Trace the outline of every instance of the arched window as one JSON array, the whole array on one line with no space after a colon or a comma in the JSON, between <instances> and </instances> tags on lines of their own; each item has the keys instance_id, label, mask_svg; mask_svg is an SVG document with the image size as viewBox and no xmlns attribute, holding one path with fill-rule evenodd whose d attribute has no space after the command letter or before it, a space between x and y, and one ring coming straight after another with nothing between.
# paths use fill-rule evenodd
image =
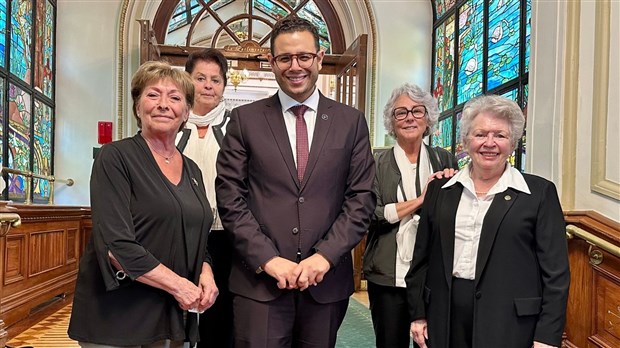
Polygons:
<instances>
[{"instance_id":1,"label":"arched window","mask_svg":"<svg viewBox=\"0 0 620 348\"><path fill-rule=\"evenodd\" d=\"M56 0L0 0L0 143L0 161L3 167L25 173L31 172L35 176L12 173L8 174L8 186L1 198L20 201L48 202L51 192L50 181L36 176L47 177L53 175L53 139L55 104L55 92L54 88Z\"/></svg>"},{"instance_id":2,"label":"arched window","mask_svg":"<svg viewBox=\"0 0 620 348\"><path fill-rule=\"evenodd\" d=\"M438 100L441 114L438 126L431 137L432 144L443 147L455 153L461 167L470 161L459 141L460 131L458 126L463 106L466 101L482 94L499 94L515 100L525 111L527 106L528 90L528 72L530 49L531 9L531 0L434 0L433 5L435 14L434 25L434 60L432 86L434 95ZM517 149L510 159L512 165L523 171L525 160L525 133L522 138Z\"/></svg>"},{"instance_id":3,"label":"arched window","mask_svg":"<svg viewBox=\"0 0 620 348\"><path fill-rule=\"evenodd\" d=\"M268 47L269 36L272 26L278 19L293 13L312 22L319 28L320 44L327 53L344 53L344 38L339 21L332 6L329 1L298 0L210 0L180 0L162 3L157 12L153 25L157 42L161 42L167 45L175 45L187 47L197 46L223 48L229 45L234 46L252 42L261 47Z\"/></svg>"}]
</instances>

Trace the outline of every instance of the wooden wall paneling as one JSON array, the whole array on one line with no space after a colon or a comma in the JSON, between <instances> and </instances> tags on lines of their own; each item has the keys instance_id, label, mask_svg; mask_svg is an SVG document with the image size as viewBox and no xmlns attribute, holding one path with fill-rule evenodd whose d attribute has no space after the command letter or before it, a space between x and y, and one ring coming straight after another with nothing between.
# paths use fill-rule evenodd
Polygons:
<instances>
[{"instance_id":1,"label":"wooden wall paneling","mask_svg":"<svg viewBox=\"0 0 620 348\"><path fill-rule=\"evenodd\" d=\"M83 226L90 226L90 208L54 206L36 206L16 205L16 213L22 217L22 226L11 229L0 245L1 258L0 277L0 317L8 327L28 317L60 299L72 293L74 290L80 256L82 252L82 233L87 230Z\"/></svg>"},{"instance_id":2,"label":"wooden wall paneling","mask_svg":"<svg viewBox=\"0 0 620 348\"><path fill-rule=\"evenodd\" d=\"M67 229L66 238L66 255L65 260L66 264L76 263L78 260L80 250L79 231L78 227L74 229L70 228L72 229Z\"/></svg>"},{"instance_id":3,"label":"wooden wall paneling","mask_svg":"<svg viewBox=\"0 0 620 348\"><path fill-rule=\"evenodd\" d=\"M603 262L598 265L593 265L594 280L593 293L594 315L592 322L592 335L589 339L598 346L605 347L620 347L620 260L616 257L604 251L593 248L601 253L603 257Z\"/></svg>"},{"instance_id":4,"label":"wooden wall paneling","mask_svg":"<svg viewBox=\"0 0 620 348\"><path fill-rule=\"evenodd\" d=\"M29 251L30 255L28 259L29 269L29 277L33 277L53 270L63 266L66 260L65 244L66 234L66 229L62 228L61 229L43 230L30 233Z\"/></svg>"},{"instance_id":5,"label":"wooden wall paneling","mask_svg":"<svg viewBox=\"0 0 620 348\"><path fill-rule=\"evenodd\" d=\"M590 324L595 316L592 310L591 301L593 297L592 290L593 273L588 256L589 244L582 240L570 240L568 244L569 252L569 260L571 276L571 281L568 302L566 327L565 331L568 339L563 342L569 347L586 347L586 343L590 334Z\"/></svg>"},{"instance_id":6,"label":"wooden wall paneling","mask_svg":"<svg viewBox=\"0 0 620 348\"><path fill-rule=\"evenodd\" d=\"M27 259L26 236L22 235L7 235L5 238L4 267L3 271L4 277L3 285L7 285L21 281L25 278L26 274Z\"/></svg>"},{"instance_id":7,"label":"wooden wall paneling","mask_svg":"<svg viewBox=\"0 0 620 348\"><path fill-rule=\"evenodd\" d=\"M563 347L585 347L589 348L602 347L608 348L620 347L620 258L606 251L579 238L575 237L568 241L571 276L571 282L567 312L567 317ZM591 234L615 245L620 247L620 224L592 211L565 212L565 221L582 229Z\"/></svg>"}]
</instances>

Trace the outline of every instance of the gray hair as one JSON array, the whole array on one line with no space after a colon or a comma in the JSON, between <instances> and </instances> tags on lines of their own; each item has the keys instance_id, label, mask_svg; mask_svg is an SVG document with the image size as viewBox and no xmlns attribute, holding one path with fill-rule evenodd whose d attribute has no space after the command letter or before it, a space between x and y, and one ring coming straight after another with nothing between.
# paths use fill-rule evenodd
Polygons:
<instances>
[{"instance_id":1,"label":"gray hair","mask_svg":"<svg viewBox=\"0 0 620 348\"><path fill-rule=\"evenodd\" d=\"M426 119L428 126L424 133L424 137L430 134L431 130L437 123L439 116L439 111L436 99L428 92L424 91L418 85L406 83L393 90L392 94L384 108L383 116L384 126L389 135L395 138L394 126L395 120L392 114L395 106L396 99L402 95L406 95L412 100L425 106L427 110Z\"/></svg>"},{"instance_id":2,"label":"gray hair","mask_svg":"<svg viewBox=\"0 0 620 348\"><path fill-rule=\"evenodd\" d=\"M464 107L462 117L460 121L461 136L461 141L465 146L467 143L467 136L470 131L472 121L481 113L488 113L500 119L506 120L510 125L510 140L514 150L517 146L519 140L522 136L525 124L525 117L521 109L517 103L507 98L497 95L484 95L472 99L467 102Z\"/></svg>"}]
</instances>

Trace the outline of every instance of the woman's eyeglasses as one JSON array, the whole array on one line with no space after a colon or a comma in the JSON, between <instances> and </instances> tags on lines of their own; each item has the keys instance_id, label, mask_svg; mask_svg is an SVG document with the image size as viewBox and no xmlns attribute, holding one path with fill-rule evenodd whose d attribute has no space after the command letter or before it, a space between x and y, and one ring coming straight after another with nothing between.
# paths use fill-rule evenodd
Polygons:
<instances>
[{"instance_id":1,"label":"woman's eyeglasses","mask_svg":"<svg viewBox=\"0 0 620 348\"><path fill-rule=\"evenodd\" d=\"M423 105L417 105L419 106L415 106L411 109L410 110L404 107L399 107L394 109L392 114L395 119L398 120L402 120L406 118L409 113L411 113L415 119L420 119L426 116L427 111L426 107Z\"/></svg>"},{"instance_id":2,"label":"woman's eyeglasses","mask_svg":"<svg viewBox=\"0 0 620 348\"><path fill-rule=\"evenodd\" d=\"M298 54L283 54L273 57L272 59L280 70L285 70L289 69L292 65L293 59L297 59L297 63L300 68L308 68L312 65L314 61L318 54L310 53L300 53Z\"/></svg>"}]
</instances>

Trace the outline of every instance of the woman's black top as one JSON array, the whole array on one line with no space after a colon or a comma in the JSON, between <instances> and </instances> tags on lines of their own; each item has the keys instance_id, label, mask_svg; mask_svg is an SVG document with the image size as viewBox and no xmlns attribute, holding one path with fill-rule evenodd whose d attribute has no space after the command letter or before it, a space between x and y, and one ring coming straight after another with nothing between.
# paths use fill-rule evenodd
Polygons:
<instances>
[{"instance_id":1,"label":"woman's black top","mask_svg":"<svg viewBox=\"0 0 620 348\"><path fill-rule=\"evenodd\" d=\"M71 338L78 341L115 346L142 345L166 339L179 341L186 340L198 341L197 315L189 312L186 317L173 296L162 290L134 281L161 263L179 275L197 284L203 262L211 263L207 248L207 238L213 218L205 193L201 172L194 162L183 155L183 178L176 188L163 174L139 132L136 136L111 143L102 147L94 162L91 177L91 199L93 226L91 238L81 259L68 334ZM126 278L120 280L108 257L109 250L125 270Z\"/></svg>"}]
</instances>

